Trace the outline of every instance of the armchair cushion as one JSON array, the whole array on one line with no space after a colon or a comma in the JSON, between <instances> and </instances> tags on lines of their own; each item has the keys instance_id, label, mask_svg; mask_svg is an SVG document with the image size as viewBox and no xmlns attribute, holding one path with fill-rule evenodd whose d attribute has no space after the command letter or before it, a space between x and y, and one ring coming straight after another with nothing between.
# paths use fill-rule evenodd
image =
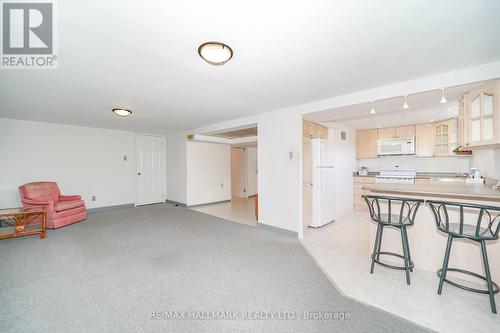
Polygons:
<instances>
[{"instance_id":1,"label":"armchair cushion","mask_svg":"<svg viewBox=\"0 0 500 333\"><path fill-rule=\"evenodd\" d=\"M71 201L58 201L54 202L54 210L57 212L59 212L72 209L78 207L84 206L84 201L80 200L73 200Z\"/></svg>"},{"instance_id":2,"label":"armchair cushion","mask_svg":"<svg viewBox=\"0 0 500 333\"><path fill-rule=\"evenodd\" d=\"M60 195L59 197L59 201L66 201L81 200L81 196L79 195Z\"/></svg>"},{"instance_id":3,"label":"armchair cushion","mask_svg":"<svg viewBox=\"0 0 500 333\"><path fill-rule=\"evenodd\" d=\"M20 189L22 192L22 197L35 200L42 201L59 201L60 192L57 183L53 182L33 182L23 185Z\"/></svg>"}]
</instances>

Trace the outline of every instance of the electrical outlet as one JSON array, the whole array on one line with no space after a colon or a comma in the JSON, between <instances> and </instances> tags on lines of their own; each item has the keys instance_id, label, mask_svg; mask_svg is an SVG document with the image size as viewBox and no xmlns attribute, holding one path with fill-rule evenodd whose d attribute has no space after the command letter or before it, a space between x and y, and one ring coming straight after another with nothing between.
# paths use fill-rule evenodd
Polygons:
<instances>
[{"instance_id":1,"label":"electrical outlet","mask_svg":"<svg viewBox=\"0 0 500 333\"><path fill-rule=\"evenodd\" d=\"M221 184L221 188L225 187L224 186L224 184Z\"/></svg>"},{"instance_id":2,"label":"electrical outlet","mask_svg":"<svg viewBox=\"0 0 500 333\"><path fill-rule=\"evenodd\" d=\"M91 198L91 201L96 201L96 197L94 194Z\"/></svg>"}]
</instances>

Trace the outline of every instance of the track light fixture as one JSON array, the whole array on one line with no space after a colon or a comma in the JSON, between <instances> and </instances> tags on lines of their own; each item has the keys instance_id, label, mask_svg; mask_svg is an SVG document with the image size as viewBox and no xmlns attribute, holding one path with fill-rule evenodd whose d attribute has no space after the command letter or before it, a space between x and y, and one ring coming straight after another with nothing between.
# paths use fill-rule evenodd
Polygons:
<instances>
[{"instance_id":1,"label":"track light fixture","mask_svg":"<svg viewBox=\"0 0 500 333\"><path fill-rule=\"evenodd\" d=\"M447 102L447 100L446 100L444 92L445 92L445 88L442 88L441 91L441 98L440 103L443 104Z\"/></svg>"}]
</instances>

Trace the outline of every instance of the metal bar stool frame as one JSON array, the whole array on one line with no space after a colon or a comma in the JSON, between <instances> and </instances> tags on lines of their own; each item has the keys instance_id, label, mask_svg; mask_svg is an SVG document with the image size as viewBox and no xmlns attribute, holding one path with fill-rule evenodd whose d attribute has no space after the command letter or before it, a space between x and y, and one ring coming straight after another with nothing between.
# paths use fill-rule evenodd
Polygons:
<instances>
[{"instance_id":1,"label":"metal bar stool frame","mask_svg":"<svg viewBox=\"0 0 500 333\"><path fill-rule=\"evenodd\" d=\"M375 263L376 263L391 269L401 270L405 270L407 284L410 285L410 273L413 269L414 265L411 259L407 230L406 228L414 224L416 214L420 205L424 200L388 196L370 195L363 195L369 209L371 219L377 223L377 230L371 260L370 274L373 274ZM382 236L384 227L392 227L400 230L402 242L403 255L393 252L381 251ZM404 260L404 266L396 266L380 261L380 255L387 255L400 258ZM380 200L387 202L387 214L383 214L380 207ZM399 215L393 215L393 204L400 204Z\"/></svg>"},{"instance_id":2,"label":"metal bar stool frame","mask_svg":"<svg viewBox=\"0 0 500 333\"><path fill-rule=\"evenodd\" d=\"M485 241L490 240L495 240L499 238L500 224L500 207L444 201L428 200L428 203L435 218L436 225L441 232L448 234L448 238L442 268L437 271L439 278L438 294L441 295L444 282L467 291L489 295L490 304L492 312L496 314L497 312L494 298L494 294L499 292L499 288L497 284L492 281ZM450 254L454 238L465 238L480 243L483 264L486 277L467 270L448 267ZM449 271L470 275L487 282L487 290L469 287L447 279L446 276ZM478 218L475 225L467 224L464 223L464 209L472 209L479 210ZM450 223L450 220L447 206L458 207L459 211L459 223ZM474 227L472 234L470 227Z\"/></svg>"}]
</instances>

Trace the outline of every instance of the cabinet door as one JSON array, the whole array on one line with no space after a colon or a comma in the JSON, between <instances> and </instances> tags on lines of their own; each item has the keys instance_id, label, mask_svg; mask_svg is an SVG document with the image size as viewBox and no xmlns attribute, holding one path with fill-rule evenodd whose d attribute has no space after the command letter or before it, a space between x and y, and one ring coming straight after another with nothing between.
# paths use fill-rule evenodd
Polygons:
<instances>
[{"instance_id":1,"label":"cabinet door","mask_svg":"<svg viewBox=\"0 0 500 333\"><path fill-rule=\"evenodd\" d=\"M416 125L416 156L433 156L433 124L424 124L422 125Z\"/></svg>"},{"instance_id":2,"label":"cabinet door","mask_svg":"<svg viewBox=\"0 0 500 333\"><path fill-rule=\"evenodd\" d=\"M459 112L457 128L458 133L457 134L457 144L462 147L468 145L468 139L466 125L466 118L465 114L464 101L462 100L460 101L459 102Z\"/></svg>"},{"instance_id":3,"label":"cabinet door","mask_svg":"<svg viewBox=\"0 0 500 333\"><path fill-rule=\"evenodd\" d=\"M328 139L328 128L322 127L320 129L320 138L324 139Z\"/></svg>"},{"instance_id":4,"label":"cabinet door","mask_svg":"<svg viewBox=\"0 0 500 333\"><path fill-rule=\"evenodd\" d=\"M373 129L369 130L361 130L356 132L356 154L357 158L374 158L378 157L377 129Z\"/></svg>"},{"instance_id":5,"label":"cabinet door","mask_svg":"<svg viewBox=\"0 0 500 333\"><path fill-rule=\"evenodd\" d=\"M482 132L481 141L489 141L494 139L494 119L493 115L494 107L494 98L493 94L488 94L486 93L481 96L483 97L482 102L482 115L481 113L482 121Z\"/></svg>"},{"instance_id":6,"label":"cabinet door","mask_svg":"<svg viewBox=\"0 0 500 333\"><path fill-rule=\"evenodd\" d=\"M310 138L311 132L311 123L307 122L308 121L303 121L303 137Z\"/></svg>"},{"instance_id":7,"label":"cabinet door","mask_svg":"<svg viewBox=\"0 0 500 333\"><path fill-rule=\"evenodd\" d=\"M395 128L395 134L397 137L404 138L415 137L415 126L402 126L404 127L399 127Z\"/></svg>"},{"instance_id":8,"label":"cabinet door","mask_svg":"<svg viewBox=\"0 0 500 333\"><path fill-rule=\"evenodd\" d=\"M392 138L396 137L396 129L394 128L382 128L378 129L378 139L385 139Z\"/></svg>"},{"instance_id":9,"label":"cabinet door","mask_svg":"<svg viewBox=\"0 0 500 333\"><path fill-rule=\"evenodd\" d=\"M471 109L470 114L470 119L471 125L470 123L471 135L471 143L477 143L481 141L481 95L479 94L472 99L470 109Z\"/></svg>"}]
</instances>

